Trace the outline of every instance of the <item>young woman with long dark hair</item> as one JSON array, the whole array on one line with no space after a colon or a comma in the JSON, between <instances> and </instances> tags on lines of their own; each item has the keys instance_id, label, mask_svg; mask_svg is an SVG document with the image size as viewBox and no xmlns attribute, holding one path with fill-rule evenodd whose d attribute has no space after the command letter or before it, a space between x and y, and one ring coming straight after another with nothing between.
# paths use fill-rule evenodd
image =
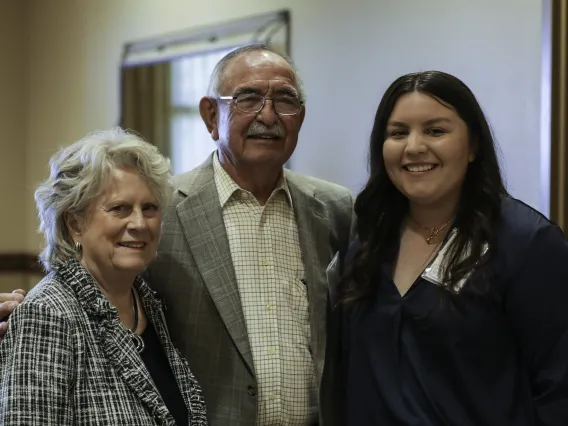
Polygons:
<instances>
[{"instance_id":1,"label":"young woman with long dark hair","mask_svg":"<svg viewBox=\"0 0 568 426\"><path fill-rule=\"evenodd\" d=\"M442 72L433 71L404 75L391 84L379 105L370 141L370 178L355 203L359 234L351 246L328 270L331 288L330 342L323 398L333 391L340 424L352 426L384 425L389 426L568 426L568 243L562 231L534 209L508 195L502 180L494 139L480 105L468 87L456 77Z\"/></svg>"}]
</instances>

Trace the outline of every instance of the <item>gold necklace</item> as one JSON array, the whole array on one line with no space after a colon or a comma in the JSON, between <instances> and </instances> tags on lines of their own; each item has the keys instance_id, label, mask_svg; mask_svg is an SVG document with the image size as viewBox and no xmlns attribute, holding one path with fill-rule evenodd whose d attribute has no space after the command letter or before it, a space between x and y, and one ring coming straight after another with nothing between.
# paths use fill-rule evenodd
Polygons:
<instances>
[{"instance_id":1,"label":"gold necklace","mask_svg":"<svg viewBox=\"0 0 568 426\"><path fill-rule=\"evenodd\" d=\"M451 218L445 223L442 225L443 226L430 228L423 225L416 220L410 216L409 216L411 220L415 222L417 225L426 230L430 233L429 234L426 238L425 236L426 243L430 245L435 244L433 241L452 221L453 217Z\"/></svg>"}]
</instances>

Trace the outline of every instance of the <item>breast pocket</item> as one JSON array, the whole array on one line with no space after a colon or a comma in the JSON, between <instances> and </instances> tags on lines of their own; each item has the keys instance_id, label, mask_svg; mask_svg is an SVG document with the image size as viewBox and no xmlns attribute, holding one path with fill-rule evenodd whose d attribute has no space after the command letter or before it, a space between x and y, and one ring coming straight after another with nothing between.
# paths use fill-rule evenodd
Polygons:
<instances>
[{"instance_id":1,"label":"breast pocket","mask_svg":"<svg viewBox=\"0 0 568 426\"><path fill-rule=\"evenodd\" d=\"M286 302L295 322L303 329L309 322L309 307L306 281L303 279L293 279L288 283L286 293L285 291Z\"/></svg>"}]
</instances>

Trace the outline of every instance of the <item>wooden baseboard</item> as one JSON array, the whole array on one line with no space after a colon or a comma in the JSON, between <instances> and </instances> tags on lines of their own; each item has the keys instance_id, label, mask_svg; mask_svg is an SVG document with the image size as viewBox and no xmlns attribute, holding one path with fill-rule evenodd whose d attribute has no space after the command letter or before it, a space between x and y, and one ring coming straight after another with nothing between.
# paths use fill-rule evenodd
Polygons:
<instances>
[{"instance_id":1,"label":"wooden baseboard","mask_svg":"<svg viewBox=\"0 0 568 426\"><path fill-rule=\"evenodd\" d=\"M6 273L42 274L43 276L44 272L39 262L38 255L29 253L0 253L0 274Z\"/></svg>"}]
</instances>

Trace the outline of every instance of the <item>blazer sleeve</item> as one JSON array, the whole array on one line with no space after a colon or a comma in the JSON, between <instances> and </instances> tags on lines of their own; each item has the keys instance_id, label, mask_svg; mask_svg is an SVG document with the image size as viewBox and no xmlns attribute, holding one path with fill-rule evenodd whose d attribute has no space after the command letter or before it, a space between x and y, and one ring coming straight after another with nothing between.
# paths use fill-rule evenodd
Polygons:
<instances>
[{"instance_id":1,"label":"blazer sleeve","mask_svg":"<svg viewBox=\"0 0 568 426\"><path fill-rule=\"evenodd\" d=\"M563 233L557 226L549 225L539 230L533 240L524 264L508 285L504 300L505 306L518 340L523 360L528 369L528 376L530 381L535 410L536 426L568 426L568 243Z\"/></svg>"},{"instance_id":2,"label":"blazer sleeve","mask_svg":"<svg viewBox=\"0 0 568 426\"><path fill-rule=\"evenodd\" d=\"M76 367L73 355L72 338L67 321L51 309L43 305L31 303L24 303L18 307L10 317L6 336L0 345L0 424L25 426L30 425L44 426L49 425L65 426L74 424L72 407L73 403L71 393Z\"/></svg>"}]
</instances>

